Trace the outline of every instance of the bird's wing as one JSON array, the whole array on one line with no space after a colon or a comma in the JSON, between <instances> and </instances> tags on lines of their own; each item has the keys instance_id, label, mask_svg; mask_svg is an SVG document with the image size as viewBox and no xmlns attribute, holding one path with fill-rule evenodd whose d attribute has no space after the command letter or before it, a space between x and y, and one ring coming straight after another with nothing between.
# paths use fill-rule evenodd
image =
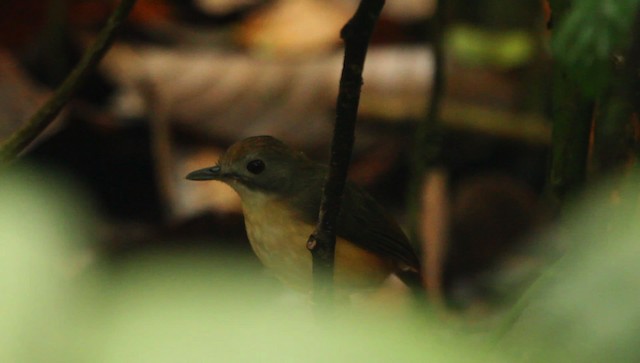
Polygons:
<instances>
[{"instance_id":1,"label":"bird's wing","mask_svg":"<svg viewBox=\"0 0 640 363\"><path fill-rule=\"evenodd\" d=\"M337 234L342 237L365 249L380 255L391 256L396 262L402 262L413 269L420 270L420 262L414 249L404 233L398 225L374 199L366 192L352 183L347 183L344 193L341 210L338 220L337 229Z\"/></svg>"},{"instance_id":2,"label":"bird's wing","mask_svg":"<svg viewBox=\"0 0 640 363\"><path fill-rule=\"evenodd\" d=\"M415 270L420 272L420 262L414 249L405 235L398 225L369 194L354 184L347 182L344 192L342 204L337 226L337 235L346 239L363 248L379 255L391 257L394 261L403 263ZM287 204L292 206L298 217L310 224L316 224L325 176L328 170L325 165L311 164L305 175L301 175L299 180L305 180L305 183L296 183Z\"/></svg>"}]
</instances>

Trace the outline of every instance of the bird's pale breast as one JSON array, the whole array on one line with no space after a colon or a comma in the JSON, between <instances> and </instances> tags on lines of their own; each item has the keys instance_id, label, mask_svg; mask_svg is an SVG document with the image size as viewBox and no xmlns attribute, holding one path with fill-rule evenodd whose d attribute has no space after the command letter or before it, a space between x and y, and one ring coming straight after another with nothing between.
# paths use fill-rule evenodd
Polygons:
<instances>
[{"instance_id":1,"label":"bird's pale breast","mask_svg":"<svg viewBox=\"0 0 640 363\"><path fill-rule=\"evenodd\" d=\"M297 220L292 212L281 201L266 194L244 190L242 197L243 209L247 234L253 249L264 265L273 272L284 283L299 290L310 291L312 284L312 268L311 255L306 246L306 242L309 236L314 230L314 226ZM336 248L335 284L340 289L353 290L371 288L377 286L392 272L393 266L391 261L382 258L353 244L338 236Z\"/></svg>"}]
</instances>

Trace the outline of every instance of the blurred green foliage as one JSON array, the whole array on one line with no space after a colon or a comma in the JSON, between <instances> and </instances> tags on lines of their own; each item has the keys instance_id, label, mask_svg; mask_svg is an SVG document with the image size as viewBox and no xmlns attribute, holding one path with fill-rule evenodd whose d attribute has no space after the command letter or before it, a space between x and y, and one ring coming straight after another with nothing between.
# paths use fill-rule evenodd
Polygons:
<instances>
[{"instance_id":1,"label":"blurred green foliage","mask_svg":"<svg viewBox=\"0 0 640 363\"><path fill-rule=\"evenodd\" d=\"M72 342L72 331L67 324L73 313L69 310L70 297L76 293L70 277L79 266L73 266L89 238L88 234L94 221L80 188L74 188L72 183L49 171L36 173L24 170L14 170L9 174L5 168L0 179L0 300L0 362L32 362L49 361L51 354L66 362L68 343Z\"/></svg>"},{"instance_id":2,"label":"blurred green foliage","mask_svg":"<svg viewBox=\"0 0 640 363\"><path fill-rule=\"evenodd\" d=\"M362 312L350 310L336 311L335 319L320 321L306 301L292 302L282 298L281 291L261 279L260 274L233 256L180 255L147 257L127 260L114 270L95 263L85 267L77 266L81 252L95 236L92 213L83 206L83 194L79 190L61 186L50 173L21 173L12 176L5 173L0 179L0 290L0 362L325 362L422 362L426 359L444 362L480 362L484 354L474 343L437 323L425 324L423 317L387 314L381 310Z\"/></svg>"},{"instance_id":3,"label":"blurred green foliage","mask_svg":"<svg viewBox=\"0 0 640 363\"><path fill-rule=\"evenodd\" d=\"M79 255L95 236L93 218L77 188L60 187L51 173L25 173L15 176L4 174L0 180L0 267L0 362L301 362L395 362L490 362L514 361L537 362L634 362L640 360L640 344L637 332L640 325L640 273L638 240L640 236L638 178L625 179L576 207L572 217L544 240L569 244L568 252L536 286L523 310L496 347L489 343L494 329L487 328L479 335L477 323L473 334L432 316L388 309L338 309L332 319L323 320L306 304L283 300L280 292L262 281L254 269L244 267L243 262L231 256L153 256L129 260L114 271L95 264L79 268Z\"/></svg>"},{"instance_id":4,"label":"blurred green foliage","mask_svg":"<svg viewBox=\"0 0 640 363\"><path fill-rule=\"evenodd\" d=\"M600 95L611 80L613 69L613 56L624 50L629 44L631 26L640 0L575 0L567 15L562 18L554 31L551 47L554 57L562 64L569 74L581 87L586 95L593 97Z\"/></svg>"},{"instance_id":5,"label":"blurred green foliage","mask_svg":"<svg viewBox=\"0 0 640 363\"><path fill-rule=\"evenodd\" d=\"M589 194L587 199L572 206L565 221L547 236L546 241L540 247L562 244L566 247L566 252L540 279L532 288L521 303L524 308L501 342L502 352L510 352L519 362L636 362L640 360L640 338L638 334L640 323L640 266L637 262L640 258L640 187L640 178L636 175L610 181Z\"/></svg>"},{"instance_id":6,"label":"blurred green foliage","mask_svg":"<svg viewBox=\"0 0 640 363\"><path fill-rule=\"evenodd\" d=\"M455 59L468 65L493 67L501 69L509 69L522 66L532 61L535 54L535 40L532 34L523 30L494 31L476 27L458 25L450 29L446 38L447 44Z\"/></svg>"}]
</instances>

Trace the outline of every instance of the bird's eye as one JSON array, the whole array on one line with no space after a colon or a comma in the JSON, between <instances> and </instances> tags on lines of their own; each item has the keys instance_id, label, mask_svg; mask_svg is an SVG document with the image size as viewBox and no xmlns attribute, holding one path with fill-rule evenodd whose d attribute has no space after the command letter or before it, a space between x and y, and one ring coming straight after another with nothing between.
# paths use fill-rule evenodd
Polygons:
<instances>
[{"instance_id":1,"label":"bird's eye","mask_svg":"<svg viewBox=\"0 0 640 363\"><path fill-rule=\"evenodd\" d=\"M265 163L261 160L260 159L256 159L251 161L247 163L246 168L247 170L253 174L259 174L264 171L265 167Z\"/></svg>"}]
</instances>

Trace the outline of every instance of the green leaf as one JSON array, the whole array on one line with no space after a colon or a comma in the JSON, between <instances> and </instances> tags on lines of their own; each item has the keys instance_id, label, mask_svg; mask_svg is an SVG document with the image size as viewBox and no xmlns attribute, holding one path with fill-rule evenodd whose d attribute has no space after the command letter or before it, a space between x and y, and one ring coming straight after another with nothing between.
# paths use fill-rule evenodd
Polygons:
<instances>
[{"instance_id":1,"label":"green leaf","mask_svg":"<svg viewBox=\"0 0 640 363\"><path fill-rule=\"evenodd\" d=\"M587 96L596 97L609 84L612 73L611 57L616 53L624 50L628 44L630 36L630 30L639 0L617 0L613 1L591 0L576 0L568 15L561 21L552 41L551 47L553 55L560 65L566 69L568 75L580 85Z\"/></svg>"}]
</instances>

